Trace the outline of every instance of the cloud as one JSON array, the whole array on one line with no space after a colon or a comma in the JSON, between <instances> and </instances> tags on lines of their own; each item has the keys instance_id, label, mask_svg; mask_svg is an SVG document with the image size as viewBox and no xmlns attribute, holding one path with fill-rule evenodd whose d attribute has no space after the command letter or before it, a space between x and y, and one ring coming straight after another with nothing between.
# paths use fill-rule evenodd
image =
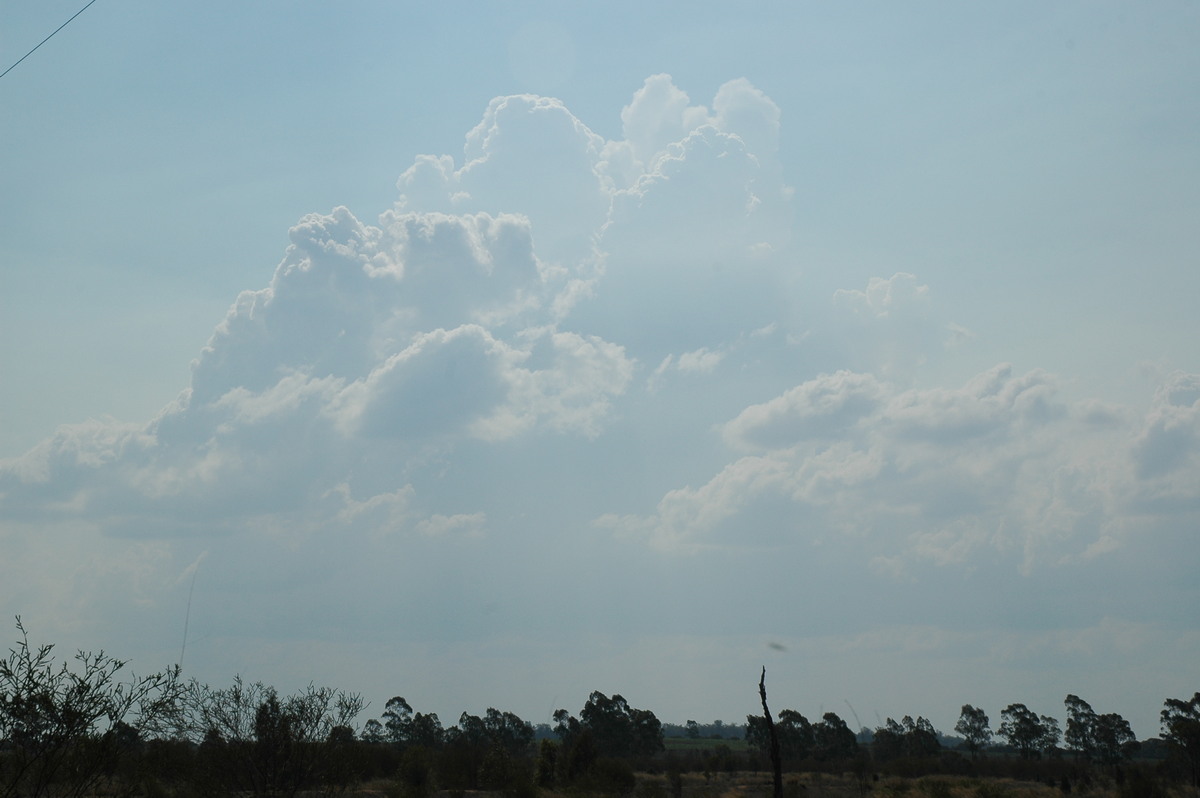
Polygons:
<instances>
[{"instance_id":1,"label":"cloud","mask_svg":"<svg viewBox=\"0 0 1200 798\"><path fill-rule=\"evenodd\" d=\"M726 82L704 106L663 75L647 79L621 112L621 139L605 140L555 99L525 95L495 98L466 137L461 155L420 155L399 179L397 203L369 224L342 207L299 219L270 281L238 296L193 364L191 383L154 418L137 424L103 420L65 426L21 457L0 462L0 539L9 565L0 593L7 607L35 603L73 629L115 628L124 617L147 629L170 628L185 573L212 583L211 610L222 626L205 632L241 654L211 655L223 668L263 662L261 639L274 636L292 668L296 650L332 650L334 641L377 635L424 647L516 639L557 646L585 627L623 635L690 626L720 635L787 640L789 651L812 650L778 631L855 651L929 652L980 641L954 629L1030 625L1091 629L1100 611L1116 618L1092 648L1149 618L1195 579L1186 572L1200 503L1200 376L1168 374L1146 410L1072 394L1072 376L985 362L951 382L930 376L950 345L969 361L971 335L940 302L936 286L902 270L833 292L829 265L805 261L791 245L791 193L779 162L781 109L745 79ZM395 658L394 647L361 642L359 650ZM1146 591L1117 591L1131 573ZM834 610L797 613L817 602Z\"/></svg>"},{"instance_id":2,"label":"cloud","mask_svg":"<svg viewBox=\"0 0 1200 798\"><path fill-rule=\"evenodd\" d=\"M768 402L748 407L724 426L724 436L730 444L737 447L762 449L783 448L808 438L830 439L843 436L848 428L875 411L883 401L886 388L872 376L842 371L832 375L823 375L794 387Z\"/></svg>"},{"instance_id":3,"label":"cloud","mask_svg":"<svg viewBox=\"0 0 1200 798\"><path fill-rule=\"evenodd\" d=\"M546 259L572 266L592 253L592 238L607 216L611 189L603 175L602 158L605 143L556 99L527 95L517 95L492 99L480 123L467 134L462 165L456 168L451 156L422 156L399 178L400 208L456 214L482 212L497 215L514 211L529 219L537 231L538 249Z\"/></svg>"},{"instance_id":4,"label":"cloud","mask_svg":"<svg viewBox=\"0 0 1200 798\"><path fill-rule=\"evenodd\" d=\"M1190 466L1195 469L1197 435L1200 430L1200 376L1173 372L1155 394L1153 406L1134 444L1134 454L1139 475L1143 477L1164 477Z\"/></svg>"},{"instance_id":5,"label":"cloud","mask_svg":"<svg viewBox=\"0 0 1200 798\"><path fill-rule=\"evenodd\" d=\"M1000 364L955 388L905 389L870 375L845 371L809 379L770 400L747 407L721 427L723 438L732 449L758 453L733 460L699 487L670 490L649 515L607 515L599 523L668 550L694 551L698 548L790 545L836 532L875 554L870 560L882 571L899 577L923 565L972 569L988 551L1023 572L1093 558L1132 544L1147 522L1135 505L1157 484L1146 482L1146 442L1163 429L1164 417L1190 412L1194 383L1178 374L1162 390L1136 441L1132 424L1114 423L1111 415L1098 416L1091 402L1072 404L1060 398L1054 379L1038 370L1016 375L1010 366ZM1151 527L1178 523L1178 513L1166 513L1149 523ZM1184 482L1172 480L1167 487L1182 490ZM1188 487L1188 497L1196 496L1194 480Z\"/></svg>"},{"instance_id":6,"label":"cloud","mask_svg":"<svg viewBox=\"0 0 1200 798\"><path fill-rule=\"evenodd\" d=\"M420 473L468 441L498 443L541 432L594 439L602 433L642 358L655 349L653 314L672 326L680 314L649 310L655 303L687 297L693 332L709 320L706 265L690 276L686 252L649 271L636 242L656 239L664 247L696 237L680 235L681 227L702 229L740 259L771 225L747 226L762 205L783 203L782 193L760 197L764 185L780 186L777 167L765 174L753 148L772 149L777 136L778 108L747 82L735 81L719 89L712 111L691 105L666 75L650 78L623 113L624 141L604 141L556 100L522 94L494 99L466 138L461 166L450 156L420 156L398 181L400 199L371 225L343 207L302 218L290 231L290 243L268 286L241 293L194 363L191 385L154 419L145 425L98 422L62 429L54 439L2 466L0 515L88 517L109 533L128 535L201 535L275 526L271 514L350 527L413 527L430 518L474 517L477 508L423 506ZM744 270L731 266L722 300L743 294L744 306L717 337L688 334L671 340L680 374L711 375L725 356L722 340L759 323ZM640 290L645 307L620 297L628 280L662 290Z\"/></svg>"},{"instance_id":7,"label":"cloud","mask_svg":"<svg viewBox=\"0 0 1200 798\"><path fill-rule=\"evenodd\" d=\"M912 374L932 359L936 359L945 349L963 345L974 337L969 329L945 317L944 312L934 304L930 287L919 282L915 275L898 271L889 278L871 277L865 289L839 289L834 292L832 303L835 310L827 336L835 336L843 357L848 357L868 368L877 368L893 380Z\"/></svg>"}]
</instances>

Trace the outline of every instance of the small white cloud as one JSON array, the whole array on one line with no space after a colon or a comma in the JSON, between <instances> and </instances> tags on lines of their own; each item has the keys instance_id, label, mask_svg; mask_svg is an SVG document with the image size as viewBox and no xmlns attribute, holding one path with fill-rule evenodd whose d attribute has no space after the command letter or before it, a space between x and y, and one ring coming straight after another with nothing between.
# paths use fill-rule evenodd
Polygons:
<instances>
[{"instance_id":1,"label":"small white cloud","mask_svg":"<svg viewBox=\"0 0 1200 798\"><path fill-rule=\"evenodd\" d=\"M434 515L417 523L416 530L419 534L428 537L436 537L455 536L471 538L481 538L484 534L486 518L485 513L475 513L471 514L458 514L450 516L440 515Z\"/></svg>"},{"instance_id":2,"label":"small white cloud","mask_svg":"<svg viewBox=\"0 0 1200 798\"><path fill-rule=\"evenodd\" d=\"M703 348L694 351L681 354L678 359L676 368L682 373L705 374L712 373L725 357L723 353Z\"/></svg>"},{"instance_id":3,"label":"small white cloud","mask_svg":"<svg viewBox=\"0 0 1200 798\"><path fill-rule=\"evenodd\" d=\"M862 316L884 319L898 314L909 315L922 313L929 300L929 289L927 285L918 284L915 275L899 272L887 279L873 276L869 281L866 290L852 289L838 289L834 294L833 300L835 305L843 306Z\"/></svg>"},{"instance_id":4,"label":"small white cloud","mask_svg":"<svg viewBox=\"0 0 1200 798\"><path fill-rule=\"evenodd\" d=\"M842 371L810 380L767 402L748 407L723 427L726 441L738 448L788 448L802 440L814 437L825 439L845 434L848 427L876 411L884 400L887 388L870 375Z\"/></svg>"}]
</instances>

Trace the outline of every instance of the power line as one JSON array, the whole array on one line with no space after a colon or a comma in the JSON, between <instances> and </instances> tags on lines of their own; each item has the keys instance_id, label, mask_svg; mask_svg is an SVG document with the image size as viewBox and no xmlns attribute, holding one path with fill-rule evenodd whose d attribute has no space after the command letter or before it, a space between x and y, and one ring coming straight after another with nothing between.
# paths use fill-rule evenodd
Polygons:
<instances>
[{"instance_id":1,"label":"power line","mask_svg":"<svg viewBox=\"0 0 1200 798\"><path fill-rule=\"evenodd\" d=\"M2 73L0 73L0 78L2 78L56 34L64 28L97 0L90 0L87 4L51 33L37 45L9 67Z\"/></svg>"}]
</instances>

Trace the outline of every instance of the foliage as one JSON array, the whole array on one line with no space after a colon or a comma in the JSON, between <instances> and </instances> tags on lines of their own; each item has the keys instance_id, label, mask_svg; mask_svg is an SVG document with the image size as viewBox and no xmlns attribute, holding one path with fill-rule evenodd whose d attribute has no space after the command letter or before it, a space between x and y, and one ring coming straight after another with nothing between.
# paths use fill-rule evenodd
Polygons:
<instances>
[{"instance_id":1,"label":"foliage","mask_svg":"<svg viewBox=\"0 0 1200 798\"><path fill-rule=\"evenodd\" d=\"M435 749L441 745L445 733L440 720L435 713L424 714L419 712L414 714L412 708L403 697L397 696L389 700L385 706L385 711L382 715L386 738L391 742L403 745L411 744Z\"/></svg>"},{"instance_id":2,"label":"foliage","mask_svg":"<svg viewBox=\"0 0 1200 798\"><path fill-rule=\"evenodd\" d=\"M998 730L999 736L1004 737L1018 752L1023 759L1034 759L1054 752L1061 737L1057 720L1048 716L1038 716L1023 704L1015 703L1005 708L1001 713L1001 724Z\"/></svg>"},{"instance_id":3,"label":"foliage","mask_svg":"<svg viewBox=\"0 0 1200 798\"><path fill-rule=\"evenodd\" d=\"M103 653L77 652L72 663L54 663L53 645L31 646L22 620L16 617L19 639L0 664L0 737L7 748L0 762L0 796L40 796L50 792L75 797L94 792L97 786L146 735L156 735L173 716L179 694L178 668L122 682L117 676L127 663Z\"/></svg>"},{"instance_id":4,"label":"foliage","mask_svg":"<svg viewBox=\"0 0 1200 798\"><path fill-rule=\"evenodd\" d=\"M813 725L800 713L790 709L779 711L775 729L782 759L791 762L797 762L812 755L814 746ZM748 745L763 753L768 753L770 744L769 732L764 715L747 715L746 738Z\"/></svg>"},{"instance_id":5,"label":"foliage","mask_svg":"<svg viewBox=\"0 0 1200 798\"><path fill-rule=\"evenodd\" d=\"M1094 729L1096 716L1091 706L1085 701L1073 694L1068 694L1064 702L1067 712L1067 720L1064 735L1064 745L1079 757L1090 761L1094 760L1095 754Z\"/></svg>"},{"instance_id":6,"label":"foliage","mask_svg":"<svg viewBox=\"0 0 1200 798\"><path fill-rule=\"evenodd\" d=\"M590 733L591 743L598 757L610 757L651 756L664 750L662 725L653 712L632 707L620 694L614 694L611 698L598 691L593 691L577 719L560 709L555 712L556 732L570 751L571 742L585 731Z\"/></svg>"},{"instance_id":7,"label":"foliage","mask_svg":"<svg viewBox=\"0 0 1200 798\"><path fill-rule=\"evenodd\" d=\"M953 729L964 738L965 744L973 758L990 742L992 735L987 714L981 709L965 703L961 709L960 718Z\"/></svg>"},{"instance_id":8,"label":"foliage","mask_svg":"<svg viewBox=\"0 0 1200 798\"><path fill-rule=\"evenodd\" d=\"M1087 702L1072 693L1064 700L1068 716L1064 739L1066 747L1075 752L1077 757L1091 763L1101 764L1111 769L1130 758L1139 746L1128 722L1117 713L1097 715Z\"/></svg>"},{"instance_id":9,"label":"foliage","mask_svg":"<svg viewBox=\"0 0 1200 798\"><path fill-rule=\"evenodd\" d=\"M444 744L439 767L446 785L458 789L507 788L512 778L508 775L521 769L518 764L530 759L535 733L532 725L512 713L489 708L483 718L465 713L461 714L458 725L447 730L443 736Z\"/></svg>"},{"instance_id":10,"label":"foliage","mask_svg":"<svg viewBox=\"0 0 1200 798\"><path fill-rule=\"evenodd\" d=\"M247 684L238 676L230 688L216 689L193 680L185 693L178 731L182 737L200 743L202 777L215 787L261 795L294 795L301 789L327 781L335 771L343 780L348 776L339 769L338 755L346 741L346 731L363 708L362 697L329 688L310 686L296 694L280 698L275 688L260 683Z\"/></svg>"},{"instance_id":11,"label":"foliage","mask_svg":"<svg viewBox=\"0 0 1200 798\"><path fill-rule=\"evenodd\" d=\"M919 717L914 721L911 716L906 716L898 723L889 717L885 726L875 729L872 750L877 761L886 761L900 757L915 758L923 758L936 756L941 748L936 731L927 719Z\"/></svg>"},{"instance_id":12,"label":"foliage","mask_svg":"<svg viewBox=\"0 0 1200 798\"><path fill-rule=\"evenodd\" d=\"M813 726L814 745L813 754L818 761L834 761L854 758L858 752L858 745L856 735L839 716L831 712L823 714L822 720Z\"/></svg>"},{"instance_id":13,"label":"foliage","mask_svg":"<svg viewBox=\"0 0 1200 798\"><path fill-rule=\"evenodd\" d=\"M1160 715L1163 738L1176 756L1186 763L1190 771L1192 787L1200 787L1200 692L1196 692L1190 700L1166 699Z\"/></svg>"}]
</instances>

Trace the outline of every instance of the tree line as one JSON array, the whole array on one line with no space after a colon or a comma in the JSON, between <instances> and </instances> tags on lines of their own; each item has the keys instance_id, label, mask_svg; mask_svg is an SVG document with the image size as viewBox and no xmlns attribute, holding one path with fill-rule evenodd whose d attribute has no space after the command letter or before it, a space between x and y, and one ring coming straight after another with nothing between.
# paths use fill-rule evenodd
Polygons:
<instances>
[{"instance_id":1,"label":"tree line","mask_svg":"<svg viewBox=\"0 0 1200 798\"><path fill-rule=\"evenodd\" d=\"M682 798L681 771L761 770L773 736L788 770L922 775L933 772L1008 773L1021 766L1040 776L1062 773L1062 780L1103 773L1119 779L1140 747L1128 723L1116 713L1099 713L1077 695L1065 697L1066 725L1015 702L1004 709L994 732L984 710L964 704L954 730L962 737L961 751L948 749L927 718L906 716L856 733L833 711L812 722L793 709L783 709L773 721L760 713L746 716L744 751L736 752L727 743L743 729L724 723L664 725L652 711L632 706L622 695L592 692L576 716L563 708L553 712L553 724L534 725L511 712L489 708L480 717L463 711L455 724L445 727L435 713L418 712L401 696L390 698L379 716L356 725L367 706L359 694L311 685L291 695L237 677L223 688L183 679L177 668L141 677L124 674L127 663L102 653L78 652L71 661L56 662L52 646L32 647L18 617L18 640L0 664L0 798L109 795L210 795L296 796L301 791L343 789L376 778L402 784L406 797L421 798L438 790L489 790L520 798L548 789L626 795L635 790L635 772L665 772L674 798ZM1161 712L1162 738L1144 743L1168 754L1158 770L1195 786L1200 778L1200 691L1189 699L1167 699ZM715 738L710 748L680 752L664 748L664 730L694 739Z\"/></svg>"}]
</instances>

